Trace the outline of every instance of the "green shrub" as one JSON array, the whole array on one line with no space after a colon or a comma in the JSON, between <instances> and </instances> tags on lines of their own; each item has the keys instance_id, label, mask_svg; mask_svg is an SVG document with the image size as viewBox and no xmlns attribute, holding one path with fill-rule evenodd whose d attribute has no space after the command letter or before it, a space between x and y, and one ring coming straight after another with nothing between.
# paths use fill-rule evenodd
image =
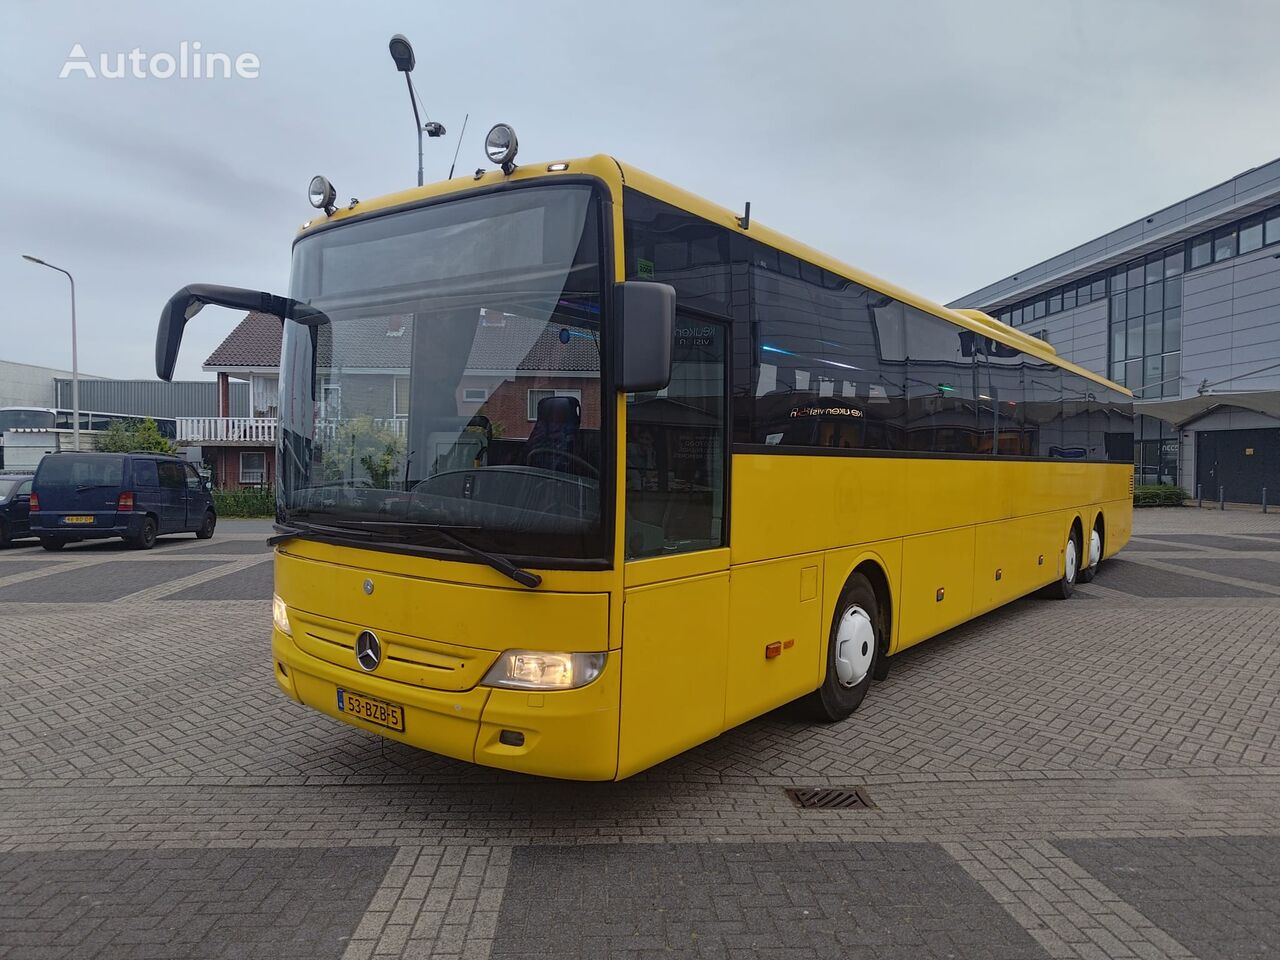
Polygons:
<instances>
[{"instance_id":1,"label":"green shrub","mask_svg":"<svg viewBox=\"0 0 1280 960\"><path fill-rule=\"evenodd\" d=\"M147 451L168 454L177 453L177 447L161 435L155 419L147 418L139 423L127 423L116 419L110 423L107 430L96 438L95 444L98 451L127 453L137 451Z\"/></svg>"},{"instance_id":2,"label":"green shrub","mask_svg":"<svg viewBox=\"0 0 1280 960\"><path fill-rule=\"evenodd\" d=\"M214 490L213 495L216 513L222 518L250 518L273 517L275 513L275 502L273 490L252 488L250 489Z\"/></svg>"},{"instance_id":3,"label":"green shrub","mask_svg":"<svg viewBox=\"0 0 1280 960\"><path fill-rule=\"evenodd\" d=\"M1188 495L1186 491L1178 486L1166 484L1157 484L1153 485L1137 485L1134 489L1133 502L1135 507L1182 506Z\"/></svg>"}]
</instances>

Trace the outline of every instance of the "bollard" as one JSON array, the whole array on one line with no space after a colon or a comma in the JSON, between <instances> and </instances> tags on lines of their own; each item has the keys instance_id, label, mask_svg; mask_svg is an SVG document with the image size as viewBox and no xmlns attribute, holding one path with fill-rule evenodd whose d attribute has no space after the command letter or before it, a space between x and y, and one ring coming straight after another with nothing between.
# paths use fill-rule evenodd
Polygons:
<instances>
[{"instance_id":1,"label":"bollard","mask_svg":"<svg viewBox=\"0 0 1280 960\"><path fill-rule=\"evenodd\" d=\"M1202 484L1197 483L1196 488L1196 495L1198 502L1198 508L1203 510L1203 493Z\"/></svg>"},{"instance_id":2,"label":"bollard","mask_svg":"<svg viewBox=\"0 0 1280 960\"><path fill-rule=\"evenodd\" d=\"M1262 511L1265 515L1268 511L1266 487L1264 486L1262 489Z\"/></svg>"},{"instance_id":3,"label":"bollard","mask_svg":"<svg viewBox=\"0 0 1280 960\"><path fill-rule=\"evenodd\" d=\"M1220 485L1219 488L1219 498L1220 510L1225 511L1225 498L1224 487Z\"/></svg>"}]
</instances>

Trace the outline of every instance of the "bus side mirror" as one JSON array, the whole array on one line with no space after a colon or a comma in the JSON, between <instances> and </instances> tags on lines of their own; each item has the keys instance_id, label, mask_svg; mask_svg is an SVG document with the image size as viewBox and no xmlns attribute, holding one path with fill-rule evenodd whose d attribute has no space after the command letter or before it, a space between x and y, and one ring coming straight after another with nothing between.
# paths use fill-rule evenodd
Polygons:
<instances>
[{"instance_id":1,"label":"bus side mirror","mask_svg":"<svg viewBox=\"0 0 1280 960\"><path fill-rule=\"evenodd\" d=\"M615 369L615 386L620 391L630 393L654 391L668 387L671 378L676 296L675 290L671 285L642 281L626 281L614 285L614 315L616 336Z\"/></svg>"},{"instance_id":2,"label":"bus side mirror","mask_svg":"<svg viewBox=\"0 0 1280 960\"><path fill-rule=\"evenodd\" d=\"M213 304L239 310L257 311L274 315L284 320L291 319L309 326L318 326L329 322L329 318L322 312L292 299L242 288L205 284L194 284L182 288L170 298L162 312L157 331L155 354L156 373L159 378L166 381L171 380L186 323L206 305Z\"/></svg>"}]
</instances>

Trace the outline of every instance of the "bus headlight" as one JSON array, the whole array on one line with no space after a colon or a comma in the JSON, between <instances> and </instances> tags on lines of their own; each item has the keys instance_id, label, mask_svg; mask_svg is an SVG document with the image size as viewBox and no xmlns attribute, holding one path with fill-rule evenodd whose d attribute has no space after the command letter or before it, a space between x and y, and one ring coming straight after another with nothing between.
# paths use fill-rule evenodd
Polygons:
<instances>
[{"instance_id":1,"label":"bus headlight","mask_svg":"<svg viewBox=\"0 0 1280 960\"><path fill-rule=\"evenodd\" d=\"M503 652L484 677L482 685L533 690L562 690L585 686L598 677L604 668L606 653L564 653L524 650L509 650Z\"/></svg>"},{"instance_id":2,"label":"bus headlight","mask_svg":"<svg viewBox=\"0 0 1280 960\"><path fill-rule=\"evenodd\" d=\"M272 607L272 611L273 623L276 629L289 636L293 636L288 616L287 607L282 598L273 594Z\"/></svg>"}]
</instances>

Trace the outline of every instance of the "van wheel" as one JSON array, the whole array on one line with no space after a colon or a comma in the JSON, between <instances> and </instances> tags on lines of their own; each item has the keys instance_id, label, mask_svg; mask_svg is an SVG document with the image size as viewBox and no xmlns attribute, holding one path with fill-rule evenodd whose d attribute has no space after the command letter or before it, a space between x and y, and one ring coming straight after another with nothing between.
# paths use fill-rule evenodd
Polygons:
<instances>
[{"instance_id":1,"label":"van wheel","mask_svg":"<svg viewBox=\"0 0 1280 960\"><path fill-rule=\"evenodd\" d=\"M1104 543L1102 533L1099 528L1099 521L1095 519L1095 523L1091 531L1088 553L1088 566L1078 572L1077 583L1087 583L1092 582L1102 561L1102 555Z\"/></svg>"},{"instance_id":2,"label":"van wheel","mask_svg":"<svg viewBox=\"0 0 1280 960\"><path fill-rule=\"evenodd\" d=\"M1079 573L1080 545L1080 537L1077 529L1073 526L1064 549L1064 570L1060 580L1044 588L1043 594L1046 598L1055 599L1067 599L1073 594Z\"/></svg>"},{"instance_id":3,"label":"van wheel","mask_svg":"<svg viewBox=\"0 0 1280 960\"><path fill-rule=\"evenodd\" d=\"M216 524L216 516L212 510L207 510L202 525L196 532L197 539L210 539L213 537Z\"/></svg>"},{"instance_id":4,"label":"van wheel","mask_svg":"<svg viewBox=\"0 0 1280 960\"><path fill-rule=\"evenodd\" d=\"M883 630L876 595L869 581L863 575L855 573L850 577L837 603L830 631L825 678L821 686L800 701L802 711L812 719L822 722L836 722L846 718L854 712L866 696L882 654L880 649Z\"/></svg>"},{"instance_id":5,"label":"van wheel","mask_svg":"<svg viewBox=\"0 0 1280 960\"><path fill-rule=\"evenodd\" d=\"M66 541L58 539L46 538L40 538L40 545L44 550L54 552L62 549L65 545Z\"/></svg>"},{"instance_id":6,"label":"van wheel","mask_svg":"<svg viewBox=\"0 0 1280 960\"><path fill-rule=\"evenodd\" d=\"M139 534L129 540L130 546L136 549L148 550L155 546L157 534L157 528L155 520L148 516L144 520Z\"/></svg>"}]
</instances>

